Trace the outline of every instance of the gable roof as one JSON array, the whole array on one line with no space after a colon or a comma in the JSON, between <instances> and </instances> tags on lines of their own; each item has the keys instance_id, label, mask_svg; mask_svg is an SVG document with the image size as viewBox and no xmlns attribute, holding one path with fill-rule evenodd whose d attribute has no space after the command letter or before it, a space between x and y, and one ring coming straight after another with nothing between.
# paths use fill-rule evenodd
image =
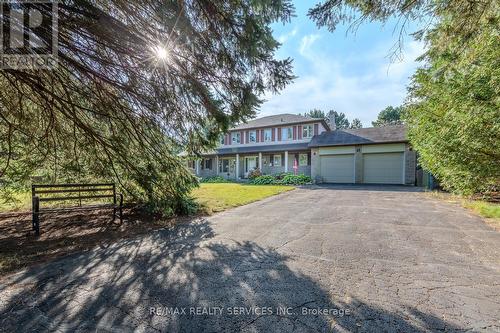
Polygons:
<instances>
[{"instance_id":1,"label":"gable roof","mask_svg":"<svg viewBox=\"0 0 500 333\"><path fill-rule=\"evenodd\" d=\"M378 127L355 129L347 129L330 131L324 132L320 135L314 136L309 144L309 147L332 146L338 146L358 144L371 144L380 143L403 142L408 142L407 133L407 129L405 125L395 125L393 126Z\"/></svg>"},{"instance_id":2,"label":"gable roof","mask_svg":"<svg viewBox=\"0 0 500 333\"><path fill-rule=\"evenodd\" d=\"M258 118L236 126L229 130L240 130L254 128L266 127L287 125L289 124L304 123L318 121L322 122L325 128L329 129L323 118L315 118L307 117L295 114L280 114Z\"/></svg>"}]
</instances>

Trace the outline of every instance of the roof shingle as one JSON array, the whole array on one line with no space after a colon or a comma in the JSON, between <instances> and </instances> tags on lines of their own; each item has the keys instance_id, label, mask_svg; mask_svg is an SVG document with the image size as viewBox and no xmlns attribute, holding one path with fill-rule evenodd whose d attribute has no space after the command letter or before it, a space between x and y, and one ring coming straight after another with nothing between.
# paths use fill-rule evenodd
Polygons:
<instances>
[{"instance_id":1,"label":"roof shingle","mask_svg":"<svg viewBox=\"0 0 500 333\"><path fill-rule=\"evenodd\" d=\"M277 115L268 116L249 121L249 122L241 124L230 129L231 130L239 130L253 128L266 127L283 125L290 124L307 122L316 121L324 121L324 119L307 117L295 114L281 114Z\"/></svg>"}]
</instances>

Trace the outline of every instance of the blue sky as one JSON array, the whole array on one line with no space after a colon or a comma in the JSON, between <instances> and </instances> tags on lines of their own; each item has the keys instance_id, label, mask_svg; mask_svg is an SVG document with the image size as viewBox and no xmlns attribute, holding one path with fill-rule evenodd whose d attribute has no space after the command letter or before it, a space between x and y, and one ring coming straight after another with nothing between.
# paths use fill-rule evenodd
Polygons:
<instances>
[{"instance_id":1,"label":"blue sky","mask_svg":"<svg viewBox=\"0 0 500 333\"><path fill-rule=\"evenodd\" d=\"M404 102L406 95L406 89L410 77L420 64L414 60L423 53L423 44L415 41L409 36L405 37L403 60L390 62L389 55L398 35L393 33L396 21L390 21L384 25L380 23L363 23L355 33L347 32L347 27L341 26L333 34L324 28L318 29L312 20L307 17L307 10L313 5L308 1L295 1L296 15L288 24L273 24L274 37L283 44L277 54L278 58L293 57L294 74L299 77L278 95L268 94L257 116L264 116L282 113L303 113L314 108L344 112L350 120L358 117L366 128L371 126L371 121L376 119L378 112L389 105L397 106Z\"/></svg>"}]
</instances>

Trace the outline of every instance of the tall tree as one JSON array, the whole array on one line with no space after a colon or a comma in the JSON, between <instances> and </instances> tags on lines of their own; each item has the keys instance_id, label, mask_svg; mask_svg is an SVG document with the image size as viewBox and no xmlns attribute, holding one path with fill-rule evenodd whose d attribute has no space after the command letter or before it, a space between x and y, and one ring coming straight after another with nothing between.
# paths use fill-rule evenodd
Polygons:
<instances>
[{"instance_id":1,"label":"tall tree","mask_svg":"<svg viewBox=\"0 0 500 333\"><path fill-rule=\"evenodd\" d=\"M289 21L294 9L288 0L238 1L164 1L156 0L144 2L112 0L99 1L83 0L76 1L62 0L59 4L59 65L53 70L0 69L0 176L4 182L20 181L41 168L58 169L63 155L76 164L86 162L103 167L74 166L96 177L110 178L108 169L130 194L155 206L165 205L173 211L196 183L177 156L180 147L194 155L215 143L219 134L232 124L252 117L265 91L277 92L293 79L290 59L276 60L274 54L280 44L273 38L270 24L277 21ZM54 171L52 181L62 179Z\"/></svg>"},{"instance_id":2,"label":"tall tree","mask_svg":"<svg viewBox=\"0 0 500 333\"><path fill-rule=\"evenodd\" d=\"M319 109L313 109L303 115L307 117L318 118L324 119L327 124L331 127L332 127L330 122L333 117L335 117L335 127L338 129L345 129L349 128L350 124L348 119L346 115L343 113L338 113L338 112L334 110L330 110L327 112L325 112Z\"/></svg>"},{"instance_id":3,"label":"tall tree","mask_svg":"<svg viewBox=\"0 0 500 333\"><path fill-rule=\"evenodd\" d=\"M380 127L390 125L398 125L403 123L403 121L402 117L404 108L401 106L396 107L390 106L388 106L378 114L377 120L372 122L373 127Z\"/></svg>"},{"instance_id":4,"label":"tall tree","mask_svg":"<svg viewBox=\"0 0 500 333\"><path fill-rule=\"evenodd\" d=\"M349 121L346 115L342 112L338 112L334 110L330 110L326 115L326 120L328 124L332 127L330 123L331 119L335 116L335 127L338 129L346 129L350 127Z\"/></svg>"},{"instance_id":5,"label":"tall tree","mask_svg":"<svg viewBox=\"0 0 500 333\"><path fill-rule=\"evenodd\" d=\"M479 193L488 194L496 193L500 188L500 79L500 42L498 38L499 12L492 7L483 18L475 24L481 29L466 45L457 49L459 36L449 35L449 27L456 24L454 15L446 15L441 22L426 38L430 48L426 54L427 66L418 70L412 79L409 108L407 119L410 139L419 153L421 164L437 176L444 187L460 193L469 194Z\"/></svg>"},{"instance_id":6,"label":"tall tree","mask_svg":"<svg viewBox=\"0 0 500 333\"><path fill-rule=\"evenodd\" d=\"M319 109L313 109L303 115L306 117L317 118L325 119L325 112Z\"/></svg>"},{"instance_id":7,"label":"tall tree","mask_svg":"<svg viewBox=\"0 0 500 333\"><path fill-rule=\"evenodd\" d=\"M361 123L360 119L356 118L355 119L354 118L350 124L349 128L352 129L358 129L363 128L362 121Z\"/></svg>"}]
</instances>

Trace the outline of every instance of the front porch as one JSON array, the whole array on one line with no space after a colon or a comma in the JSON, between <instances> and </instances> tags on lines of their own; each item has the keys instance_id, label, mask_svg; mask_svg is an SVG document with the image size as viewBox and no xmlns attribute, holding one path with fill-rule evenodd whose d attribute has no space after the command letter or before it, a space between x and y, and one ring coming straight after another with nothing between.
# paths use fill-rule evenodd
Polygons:
<instances>
[{"instance_id":1,"label":"front porch","mask_svg":"<svg viewBox=\"0 0 500 333\"><path fill-rule=\"evenodd\" d=\"M311 154L310 150L304 150L302 151L262 152L239 154L226 154L206 156L203 158L195 161L194 167L194 171L196 175L203 178L217 176L221 176L227 179L236 180L247 179L252 170L259 169L263 175L268 175L289 172L311 176Z\"/></svg>"}]
</instances>

